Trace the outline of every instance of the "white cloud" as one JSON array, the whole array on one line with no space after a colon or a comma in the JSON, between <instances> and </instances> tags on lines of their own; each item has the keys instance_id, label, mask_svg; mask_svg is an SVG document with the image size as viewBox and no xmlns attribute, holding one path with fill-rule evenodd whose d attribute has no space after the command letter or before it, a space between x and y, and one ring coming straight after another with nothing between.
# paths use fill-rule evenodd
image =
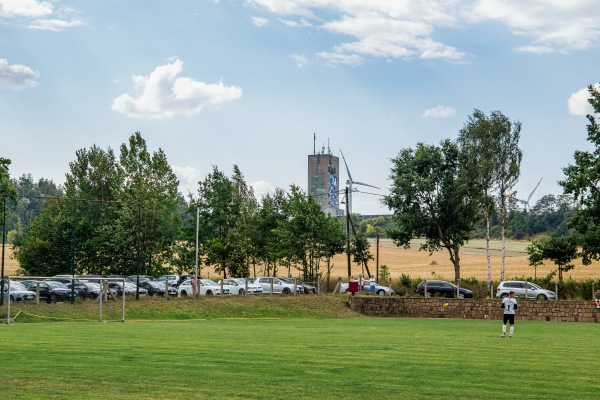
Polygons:
<instances>
[{"instance_id":1,"label":"white cloud","mask_svg":"<svg viewBox=\"0 0 600 400\"><path fill-rule=\"evenodd\" d=\"M173 171L179 180L179 190L183 195L187 197L190 193L194 196L197 194L198 184L202 177L201 171L195 168L190 166L185 167L181 167L174 165L170 165Z\"/></svg>"},{"instance_id":2,"label":"white cloud","mask_svg":"<svg viewBox=\"0 0 600 400\"><path fill-rule=\"evenodd\" d=\"M260 200L262 197L267 195L268 194L272 195L275 193L275 189L270 183L263 180L249 184L253 188L256 199Z\"/></svg>"},{"instance_id":3,"label":"white cloud","mask_svg":"<svg viewBox=\"0 0 600 400\"><path fill-rule=\"evenodd\" d=\"M574 93L572 93L567 102L569 111L572 115L580 116L584 116L594 113L593 107L589 104L588 100L590 96L587 86ZM600 84L596 84L592 86L594 86L596 90L600 90Z\"/></svg>"},{"instance_id":4,"label":"white cloud","mask_svg":"<svg viewBox=\"0 0 600 400\"><path fill-rule=\"evenodd\" d=\"M457 113L455 108L449 106L441 105L425 110L422 115L423 117L436 118L448 118L453 116Z\"/></svg>"},{"instance_id":5,"label":"white cloud","mask_svg":"<svg viewBox=\"0 0 600 400\"><path fill-rule=\"evenodd\" d=\"M311 26L318 30L331 32L344 38L331 49L323 49L317 54L331 63L359 66L366 58L383 58L387 61L397 59L442 59L454 62L463 62L469 55L449 43L442 43L437 37L437 31L444 29L462 29L471 25L493 21L506 25L512 34L523 38L526 43L515 48L516 51L540 54L563 52L585 49L600 45L600 10L597 6L597 0L437 0L403 1L377 0L246 0L247 4L265 9L282 17L281 22L290 27Z\"/></svg>"},{"instance_id":6,"label":"white cloud","mask_svg":"<svg viewBox=\"0 0 600 400\"><path fill-rule=\"evenodd\" d=\"M308 59L306 56L298 54L292 54L291 53L290 58L296 63L297 67L301 68L308 64Z\"/></svg>"},{"instance_id":7,"label":"white cloud","mask_svg":"<svg viewBox=\"0 0 600 400\"><path fill-rule=\"evenodd\" d=\"M34 87L38 84L35 79L39 77L39 72L35 71L29 67L24 65L16 64L9 65L7 59L0 59L0 88L14 89L16 90Z\"/></svg>"},{"instance_id":8,"label":"white cloud","mask_svg":"<svg viewBox=\"0 0 600 400\"><path fill-rule=\"evenodd\" d=\"M31 22L27 27L34 29L58 31L74 27L83 26L86 24L81 20L72 20L70 21L58 19L39 19Z\"/></svg>"},{"instance_id":9,"label":"white cloud","mask_svg":"<svg viewBox=\"0 0 600 400\"><path fill-rule=\"evenodd\" d=\"M48 2L39 2L35 0L0 0L0 16L11 18L38 18L50 15L53 13L53 5Z\"/></svg>"},{"instance_id":10,"label":"white cloud","mask_svg":"<svg viewBox=\"0 0 600 400\"><path fill-rule=\"evenodd\" d=\"M242 95L242 89L234 86L226 86L222 82L209 84L186 77L179 77L184 65L179 59L175 62L157 67L149 76L136 75L132 77L137 93L135 97L129 94L124 94L113 100L112 109L129 117L145 119L158 119L179 116L190 116L201 112L208 107L217 107L226 102L239 99Z\"/></svg>"},{"instance_id":11,"label":"white cloud","mask_svg":"<svg viewBox=\"0 0 600 400\"><path fill-rule=\"evenodd\" d=\"M58 31L73 27L83 26L87 24L83 20L70 18L69 15L78 13L75 9L65 6L56 11L50 2L42 2L34 0L0 0L0 17L11 18L16 20L29 28L34 29Z\"/></svg>"},{"instance_id":12,"label":"white cloud","mask_svg":"<svg viewBox=\"0 0 600 400\"><path fill-rule=\"evenodd\" d=\"M270 22L268 19L260 17L254 17L254 16L250 18L252 18L252 22L254 26L261 27L268 25Z\"/></svg>"},{"instance_id":13,"label":"white cloud","mask_svg":"<svg viewBox=\"0 0 600 400\"><path fill-rule=\"evenodd\" d=\"M513 34L529 37L534 42L529 45L517 48L521 51L531 51L540 53L586 49L600 44L600 13L595 0L564 1L560 0L478 0L473 8L465 10L466 19L476 23L491 20L500 21L512 29Z\"/></svg>"}]
</instances>

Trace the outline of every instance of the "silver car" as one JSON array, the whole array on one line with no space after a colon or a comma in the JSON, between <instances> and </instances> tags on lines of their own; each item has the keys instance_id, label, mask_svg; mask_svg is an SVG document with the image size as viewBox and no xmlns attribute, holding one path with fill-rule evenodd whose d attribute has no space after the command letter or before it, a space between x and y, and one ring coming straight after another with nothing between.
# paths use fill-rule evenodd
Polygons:
<instances>
[{"instance_id":1,"label":"silver car","mask_svg":"<svg viewBox=\"0 0 600 400\"><path fill-rule=\"evenodd\" d=\"M499 298L503 298L508 296L510 291L514 291L516 297L520 297L529 299L548 300L556 300L556 294L552 291L543 288L534 283L525 281L502 281L497 288L496 297Z\"/></svg>"}]
</instances>

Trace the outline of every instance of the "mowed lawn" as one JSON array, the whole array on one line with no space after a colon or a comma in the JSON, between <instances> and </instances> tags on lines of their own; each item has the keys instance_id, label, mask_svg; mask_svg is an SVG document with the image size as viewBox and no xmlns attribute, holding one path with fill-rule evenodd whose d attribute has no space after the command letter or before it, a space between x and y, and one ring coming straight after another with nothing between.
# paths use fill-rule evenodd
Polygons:
<instances>
[{"instance_id":1,"label":"mowed lawn","mask_svg":"<svg viewBox=\"0 0 600 400\"><path fill-rule=\"evenodd\" d=\"M320 319L301 318L297 319L227 319L159 321L28 323L0 324L0 399L7 399L256 399L443 399L596 399L600 393L600 352L598 348L599 329L597 324L517 321L514 339L501 339L501 322L486 320L413 319L405 318L342 318Z\"/></svg>"}]
</instances>

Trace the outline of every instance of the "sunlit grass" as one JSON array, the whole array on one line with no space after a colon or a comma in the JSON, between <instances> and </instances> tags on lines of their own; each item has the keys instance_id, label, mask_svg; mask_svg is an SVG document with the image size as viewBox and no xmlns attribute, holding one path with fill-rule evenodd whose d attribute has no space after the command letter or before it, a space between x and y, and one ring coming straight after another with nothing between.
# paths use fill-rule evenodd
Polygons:
<instances>
[{"instance_id":1,"label":"sunlit grass","mask_svg":"<svg viewBox=\"0 0 600 400\"><path fill-rule=\"evenodd\" d=\"M292 318L278 314L275 307L270 318L232 318L218 319L215 314L209 319L159 321L28 323L0 324L0 339L3 349L0 355L0 394L6 399L58 399L75 398L98 399L189 399L193 398L254 399L310 398L323 399L434 399L438 398L491 399L523 398L528 399L589 399L597 397L597 372L600 367L600 358L596 355L597 328L596 324L517 321L514 339L500 339L500 321L390 318ZM263 313L269 307L263 302Z\"/></svg>"}]
</instances>

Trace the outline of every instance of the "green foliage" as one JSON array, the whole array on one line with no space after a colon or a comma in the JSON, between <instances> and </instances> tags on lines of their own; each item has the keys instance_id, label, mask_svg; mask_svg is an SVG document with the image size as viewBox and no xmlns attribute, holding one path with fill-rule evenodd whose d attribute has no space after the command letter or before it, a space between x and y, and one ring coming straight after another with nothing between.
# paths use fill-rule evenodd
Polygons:
<instances>
[{"instance_id":1,"label":"green foliage","mask_svg":"<svg viewBox=\"0 0 600 400\"><path fill-rule=\"evenodd\" d=\"M537 266L542 265L544 260L551 260L558 268L559 285L562 289L563 281L563 272L574 268L572 261L579 256L577 242L577 238L573 235L560 236L552 235L543 239L535 240L526 248L529 255L529 261L531 266Z\"/></svg>"},{"instance_id":2,"label":"green foliage","mask_svg":"<svg viewBox=\"0 0 600 400\"><path fill-rule=\"evenodd\" d=\"M563 187L565 194L571 194L580 206L570 223L571 227L580 235L579 240L582 251L583 264L589 264L593 260L600 260L600 190L597 185L600 180L600 128L596 116L600 111L600 93L591 84L588 87L590 95L589 102L593 107L595 114L587 116L588 122L587 129L588 135L587 139L595 148L594 152L582 151L576 151L574 155L575 163L563 169L566 178L558 183Z\"/></svg>"},{"instance_id":3,"label":"green foliage","mask_svg":"<svg viewBox=\"0 0 600 400\"><path fill-rule=\"evenodd\" d=\"M419 143L416 149L403 149L393 161L391 176L393 182L390 195L384 197L384 202L394 213L395 227L387 232L398 246L409 247L411 239L422 236L425 240L420 249L431 252L444 248L448 251L455 270L455 279L460 280L460 265L459 254L460 248L468 239L478 219L478 209L479 201L476 183L465 175L460 162L458 146L449 140L444 140L437 146Z\"/></svg>"},{"instance_id":4,"label":"green foliage","mask_svg":"<svg viewBox=\"0 0 600 400\"><path fill-rule=\"evenodd\" d=\"M384 264L379 266L379 281L384 283L388 281L390 277L390 272L388 267L386 267L388 266Z\"/></svg>"}]
</instances>

